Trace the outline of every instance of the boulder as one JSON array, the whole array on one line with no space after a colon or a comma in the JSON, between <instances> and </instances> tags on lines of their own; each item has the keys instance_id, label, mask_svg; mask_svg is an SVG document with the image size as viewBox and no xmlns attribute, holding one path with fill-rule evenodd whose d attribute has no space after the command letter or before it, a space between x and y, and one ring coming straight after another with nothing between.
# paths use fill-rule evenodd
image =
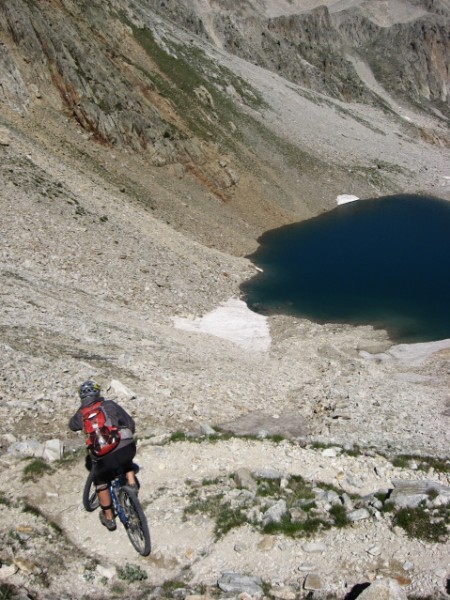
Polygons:
<instances>
[{"instance_id":1,"label":"boulder","mask_svg":"<svg viewBox=\"0 0 450 600\"><path fill-rule=\"evenodd\" d=\"M426 480L393 480L393 484L394 488L389 498L397 507L406 508L416 508L421 502L429 500L431 494L435 497L439 497L439 504L448 504L450 501L450 488L434 481Z\"/></svg>"},{"instance_id":2,"label":"boulder","mask_svg":"<svg viewBox=\"0 0 450 600\"><path fill-rule=\"evenodd\" d=\"M235 476L235 481L238 488L243 488L255 492L257 488L257 484L251 473L249 469L245 468L241 468L236 471Z\"/></svg>"},{"instance_id":3,"label":"boulder","mask_svg":"<svg viewBox=\"0 0 450 600\"><path fill-rule=\"evenodd\" d=\"M358 597L359 600L407 600L407 596L405 591L401 587L396 580L390 579L381 579L373 583L362 592Z\"/></svg>"},{"instance_id":4,"label":"boulder","mask_svg":"<svg viewBox=\"0 0 450 600\"><path fill-rule=\"evenodd\" d=\"M287 512L286 500L281 499L272 506L264 513L262 522L264 526L265 526L271 523L280 523L283 517Z\"/></svg>"},{"instance_id":5,"label":"boulder","mask_svg":"<svg viewBox=\"0 0 450 600\"><path fill-rule=\"evenodd\" d=\"M264 595L262 587L262 582L261 578L230 572L224 572L217 583L218 587L225 593L236 594L246 593L254 597L261 597Z\"/></svg>"},{"instance_id":6,"label":"boulder","mask_svg":"<svg viewBox=\"0 0 450 600\"><path fill-rule=\"evenodd\" d=\"M62 459L64 451L64 445L62 441L58 439L52 439L45 442L43 447L42 458L49 462L53 462Z\"/></svg>"}]
</instances>

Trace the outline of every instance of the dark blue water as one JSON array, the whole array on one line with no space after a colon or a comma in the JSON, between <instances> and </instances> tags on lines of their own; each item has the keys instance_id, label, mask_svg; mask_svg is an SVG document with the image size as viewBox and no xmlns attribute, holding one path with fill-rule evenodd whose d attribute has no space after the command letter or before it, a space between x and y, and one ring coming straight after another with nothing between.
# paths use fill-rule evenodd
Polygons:
<instances>
[{"instance_id":1,"label":"dark blue water","mask_svg":"<svg viewBox=\"0 0 450 600\"><path fill-rule=\"evenodd\" d=\"M257 251L248 258L264 272L240 286L251 309L264 314L287 314L301 316L317 322L329 322L372 325L377 328L386 329L391 339L398 342L430 341L450 338L450 202L430 197L404 195L357 201L346 204L310 220L267 232L258 240L260 245Z\"/></svg>"}]
</instances>

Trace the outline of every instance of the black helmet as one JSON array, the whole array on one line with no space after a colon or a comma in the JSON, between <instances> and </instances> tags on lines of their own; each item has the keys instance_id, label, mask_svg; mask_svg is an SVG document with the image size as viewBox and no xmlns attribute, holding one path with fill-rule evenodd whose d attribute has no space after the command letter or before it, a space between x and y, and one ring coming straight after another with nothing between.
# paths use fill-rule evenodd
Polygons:
<instances>
[{"instance_id":1,"label":"black helmet","mask_svg":"<svg viewBox=\"0 0 450 600\"><path fill-rule=\"evenodd\" d=\"M101 391L100 385L95 382L91 380L89 380L80 385L78 392L80 399L83 400L90 398L94 400L100 397L100 389Z\"/></svg>"}]
</instances>

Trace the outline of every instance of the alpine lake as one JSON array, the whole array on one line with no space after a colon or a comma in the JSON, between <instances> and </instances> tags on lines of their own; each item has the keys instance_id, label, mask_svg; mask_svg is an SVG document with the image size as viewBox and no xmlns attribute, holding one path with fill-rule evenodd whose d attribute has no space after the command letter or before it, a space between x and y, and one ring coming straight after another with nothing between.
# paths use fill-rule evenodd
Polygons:
<instances>
[{"instance_id":1,"label":"alpine lake","mask_svg":"<svg viewBox=\"0 0 450 600\"><path fill-rule=\"evenodd\" d=\"M433 341L450 338L450 202L432 197L408 195L398 195L373 199L359 200L341 205L312 219L266 232L260 237L258 250L247 258L263 271L240 287L250 309L263 314L288 314L322 323L344 323L356 325L369 325L386 330L392 341L406 343Z\"/></svg>"}]
</instances>

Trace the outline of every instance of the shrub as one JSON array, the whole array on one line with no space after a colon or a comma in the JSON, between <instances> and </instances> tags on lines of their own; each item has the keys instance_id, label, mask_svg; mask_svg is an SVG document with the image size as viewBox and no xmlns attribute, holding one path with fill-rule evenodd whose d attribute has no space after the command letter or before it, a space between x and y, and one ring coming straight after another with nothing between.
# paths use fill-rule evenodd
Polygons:
<instances>
[{"instance_id":1,"label":"shrub","mask_svg":"<svg viewBox=\"0 0 450 600\"><path fill-rule=\"evenodd\" d=\"M147 579L148 577L147 573L138 565L131 565L128 563L126 563L125 567L117 567L117 574L119 579L131 582L137 581L141 581Z\"/></svg>"}]
</instances>

